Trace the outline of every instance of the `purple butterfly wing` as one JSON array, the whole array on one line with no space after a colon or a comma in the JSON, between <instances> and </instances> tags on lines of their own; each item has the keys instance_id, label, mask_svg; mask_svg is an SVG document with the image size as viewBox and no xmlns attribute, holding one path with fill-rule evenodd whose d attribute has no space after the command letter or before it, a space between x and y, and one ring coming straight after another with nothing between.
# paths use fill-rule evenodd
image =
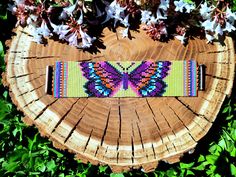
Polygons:
<instances>
[{"instance_id":1,"label":"purple butterfly wing","mask_svg":"<svg viewBox=\"0 0 236 177\"><path fill-rule=\"evenodd\" d=\"M84 86L85 90L89 97L110 97L114 95L119 89L121 85L122 78L122 74L109 63L104 61L100 62L81 62L80 64L83 74L84 77L88 80Z\"/></svg>"},{"instance_id":2,"label":"purple butterfly wing","mask_svg":"<svg viewBox=\"0 0 236 177\"><path fill-rule=\"evenodd\" d=\"M138 95L143 97L147 97L162 96L166 89L167 85L163 80L168 74L168 72L170 68L171 62L167 61L159 61L155 62L149 61L143 61L142 63L129 74L129 80L131 87L137 94Z\"/></svg>"}]
</instances>

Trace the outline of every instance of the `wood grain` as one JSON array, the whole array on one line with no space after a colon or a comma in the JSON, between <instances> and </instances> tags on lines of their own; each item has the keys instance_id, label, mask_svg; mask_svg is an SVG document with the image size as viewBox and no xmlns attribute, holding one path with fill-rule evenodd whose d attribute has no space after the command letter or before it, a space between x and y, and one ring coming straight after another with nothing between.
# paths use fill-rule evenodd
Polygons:
<instances>
[{"instance_id":1,"label":"wood grain","mask_svg":"<svg viewBox=\"0 0 236 177\"><path fill-rule=\"evenodd\" d=\"M116 34L105 28L102 39L105 47L95 54L81 51L64 43L49 39L47 46L31 42L30 29L17 28L16 33L9 46L9 50L6 57L7 69L3 76L5 85L9 87L12 100L25 115L23 121L30 125L35 124L43 136L47 136L53 141L55 146L61 149L68 149L85 163L89 161L94 164L108 164L115 173L141 167L147 172L155 169L159 161L163 160L171 163L177 162L184 153L193 149L201 138L206 135L215 119L226 96L231 93L234 77L235 61L233 43L231 38L225 38L225 47L219 44L207 45L205 40L195 38L189 41L187 46L181 45L179 41L171 40L167 43L161 43L150 39L143 31L137 32L131 32L132 39L122 39L119 28ZM180 60L193 58L202 64L206 65L206 91L199 93L198 97L138 98L64 98L56 99L44 93L45 69L47 65L53 65L56 60L82 61L87 60L95 61L102 60L131 60L136 61L148 59L161 60Z\"/></svg>"}]
</instances>

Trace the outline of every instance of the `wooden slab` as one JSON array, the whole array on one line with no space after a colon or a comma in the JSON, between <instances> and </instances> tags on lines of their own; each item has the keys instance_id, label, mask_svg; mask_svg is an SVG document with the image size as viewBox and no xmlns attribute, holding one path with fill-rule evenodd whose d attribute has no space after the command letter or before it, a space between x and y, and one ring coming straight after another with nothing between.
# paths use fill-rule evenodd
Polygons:
<instances>
[{"instance_id":1,"label":"wooden slab","mask_svg":"<svg viewBox=\"0 0 236 177\"><path fill-rule=\"evenodd\" d=\"M215 119L226 96L231 93L234 77L235 61L233 43L231 38L225 38L225 47L217 43L213 45L207 44L205 40L195 39L190 40L187 46L182 46L178 40L170 40L167 44L151 40L141 29L139 33L131 31L132 39L122 39L119 29L116 34L105 28L102 39L105 48L100 48L97 53L84 52L68 45L54 40L49 40L47 45L38 44L31 42L30 29L16 28L16 35L12 40L6 57L7 69L4 75L4 84L9 87L12 100L25 115L24 122L30 125L35 124L43 136L49 137L57 148L68 149L84 162L90 162L94 164L108 164L114 172L118 172L141 167L146 171L153 171L161 159L171 163L176 162L186 152L193 149L201 138L207 133ZM143 60L148 59L163 60L188 60L193 58L202 64L206 65L206 91L199 93L198 97L190 98L179 97L159 98L80 98L56 99L44 93L45 69L47 65L53 65L56 60L67 60L78 61L89 60L93 61L104 60Z\"/></svg>"}]
</instances>

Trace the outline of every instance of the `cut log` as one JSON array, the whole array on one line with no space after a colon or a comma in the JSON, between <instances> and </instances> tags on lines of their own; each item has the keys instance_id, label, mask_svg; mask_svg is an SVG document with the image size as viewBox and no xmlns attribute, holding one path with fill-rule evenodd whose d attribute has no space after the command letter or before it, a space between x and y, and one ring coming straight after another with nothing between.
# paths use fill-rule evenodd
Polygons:
<instances>
[{"instance_id":1,"label":"cut log","mask_svg":"<svg viewBox=\"0 0 236 177\"><path fill-rule=\"evenodd\" d=\"M231 93L234 76L235 62L234 49L232 39L227 37L223 46L218 43L211 45L197 38L190 40L187 46L182 46L178 40L170 40L167 44L151 40L142 30L138 32L131 31L132 39L123 39L118 29L117 34L105 28L102 39L105 48L94 54L77 49L64 43L49 39L47 45L37 44L31 41L32 37L27 28L16 28L16 35L12 40L6 57L7 69L3 76L5 85L9 87L12 100L25 115L24 122L30 125L35 124L43 136L46 136L53 141L55 146L61 149L67 149L76 154L76 157L84 162L90 162L94 164L108 164L114 172L118 172L142 167L147 172L155 169L159 161L163 160L171 163L177 162L184 153L194 149L198 141L208 132L218 113L226 96ZM188 60L193 59L206 66L206 90L199 93L197 97L127 98L64 98L56 99L44 92L46 75L45 70L47 65L53 65L56 60L80 61L87 60L95 61L104 60L130 60L134 61L151 59L158 60Z\"/></svg>"}]
</instances>

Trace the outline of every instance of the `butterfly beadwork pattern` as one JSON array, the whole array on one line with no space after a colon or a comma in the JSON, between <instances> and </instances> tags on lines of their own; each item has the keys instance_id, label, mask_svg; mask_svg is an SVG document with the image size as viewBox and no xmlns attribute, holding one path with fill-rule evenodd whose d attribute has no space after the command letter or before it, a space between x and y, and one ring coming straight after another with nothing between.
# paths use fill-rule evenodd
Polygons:
<instances>
[{"instance_id":1,"label":"butterfly beadwork pattern","mask_svg":"<svg viewBox=\"0 0 236 177\"><path fill-rule=\"evenodd\" d=\"M57 61L55 66L54 89L54 97L60 98L61 97L149 97L172 96L196 96L197 82L196 62L194 60L184 61L148 61L131 62L111 61L85 62L65 62Z\"/></svg>"},{"instance_id":2,"label":"butterfly beadwork pattern","mask_svg":"<svg viewBox=\"0 0 236 177\"><path fill-rule=\"evenodd\" d=\"M146 97L161 96L165 91L167 85L163 80L169 72L169 66L172 64L168 61L160 61L156 62L146 61L141 62L136 68L129 73L129 68L135 63L131 63L130 67L124 68L120 62L117 62L117 65L121 67L124 70L121 72L113 66L107 61L103 61L99 62L81 62L80 65L83 72L83 76L87 78L88 80L84 86L86 92L88 96L103 97L112 97L121 89L128 90L129 86L135 92L138 97Z\"/></svg>"}]
</instances>

